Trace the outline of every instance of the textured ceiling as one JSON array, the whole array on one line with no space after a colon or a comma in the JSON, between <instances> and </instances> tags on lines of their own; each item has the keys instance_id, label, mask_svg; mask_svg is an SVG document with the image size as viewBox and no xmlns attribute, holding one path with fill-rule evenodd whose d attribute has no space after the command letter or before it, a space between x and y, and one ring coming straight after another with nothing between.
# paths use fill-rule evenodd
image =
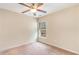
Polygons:
<instances>
[{"instance_id":1,"label":"textured ceiling","mask_svg":"<svg viewBox=\"0 0 79 59\"><path fill-rule=\"evenodd\" d=\"M79 5L76 3L46 3L39 8L48 12L47 13L37 12L36 14L38 15L35 17L39 17L44 16L51 13L61 10L65 8L72 7L70 6ZM23 11L27 10L28 8L17 3L0 3L0 8L9 10L14 12L21 13ZM28 13L23 13L29 16L34 16L32 12L26 12Z\"/></svg>"}]
</instances>

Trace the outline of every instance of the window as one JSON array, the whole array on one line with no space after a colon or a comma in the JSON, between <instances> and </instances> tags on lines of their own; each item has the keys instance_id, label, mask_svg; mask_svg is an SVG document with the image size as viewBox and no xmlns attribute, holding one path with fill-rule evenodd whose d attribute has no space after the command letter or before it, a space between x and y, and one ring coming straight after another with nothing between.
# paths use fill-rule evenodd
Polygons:
<instances>
[{"instance_id":1,"label":"window","mask_svg":"<svg viewBox=\"0 0 79 59\"><path fill-rule=\"evenodd\" d=\"M47 22L45 21L40 21L39 24L39 33L40 37L46 38L47 34L46 36L47 28Z\"/></svg>"}]
</instances>

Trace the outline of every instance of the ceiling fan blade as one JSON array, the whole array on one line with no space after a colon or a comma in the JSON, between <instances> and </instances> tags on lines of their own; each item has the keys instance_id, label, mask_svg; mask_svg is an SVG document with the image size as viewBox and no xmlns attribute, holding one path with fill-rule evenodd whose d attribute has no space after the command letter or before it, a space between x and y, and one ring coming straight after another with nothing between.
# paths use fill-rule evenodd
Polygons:
<instances>
[{"instance_id":1,"label":"ceiling fan blade","mask_svg":"<svg viewBox=\"0 0 79 59\"><path fill-rule=\"evenodd\" d=\"M43 5L43 3L38 3L37 8Z\"/></svg>"},{"instance_id":2,"label":"ceiling fan blade","mask_svg":"<svg viewBox=\"0 0 79 59\"><path fill-rule=\"evenodd\" d=\"M25 13L31 10L26 10L21 13Z\"/></svg>"},{"instance_id":3,"label":"ceiling fan blade","mask_svg":"<svg viewBox=\"0 0 79 59\"><path fill-rule=\"evenodd\" d=\"M29 6L23 3L18 3L21 5L25 6L29 8L31 8L31 6Z\"/></svg>"},{"instance_id":4,"label":"ceiling fan blade","mask_svg":"<svg viewBox=\"0 0 79 59\"><path fill-rule=\"evenodd\" d=\"M32 10L33 9L34 9L35 4L33 3L31 3Z\"/></svg>"},{"instance_id":5,"label":"ceiling fan blade","mask_svg":"<svg viewBox=\"0 0 79 59\"><path fill-rule=\"evenodd\" d=\"M43 10L38 9L36 10L44 13L48 13L47 12Z\"/></svg>"},{"instance_id":6,"label":"ceiling fan blade","mask_svg":"<svg viewBox=\"0 0 79 59\"><path fill-rule=\"evenodd\" d=\"M32 3L32 6L36 5L34 4L36 3Z\"/></svg>"}]
</instances>

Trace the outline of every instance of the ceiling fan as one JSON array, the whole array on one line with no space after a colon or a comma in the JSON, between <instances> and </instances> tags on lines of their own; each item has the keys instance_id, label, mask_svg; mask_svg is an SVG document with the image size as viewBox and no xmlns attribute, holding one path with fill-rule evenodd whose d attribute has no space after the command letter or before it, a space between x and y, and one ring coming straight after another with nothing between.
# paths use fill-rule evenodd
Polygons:
<instances>
[{"instance_id":1,"label":"ceiling fan","mask_svg":"<svg viewBox=\"0 0 79 59\"><path fill-rule=\"evenodd\" d=\"M29 9L22 12L23 13L25 13L31 11L35 17L36 15L37 10L38 11L44 13L48 13L45 11L38 8L40 7L44 4L42 3L29 3L29 5L28 5L24 3L19 3L19 4L29 8Z\"/></svg>"}]
</instances>

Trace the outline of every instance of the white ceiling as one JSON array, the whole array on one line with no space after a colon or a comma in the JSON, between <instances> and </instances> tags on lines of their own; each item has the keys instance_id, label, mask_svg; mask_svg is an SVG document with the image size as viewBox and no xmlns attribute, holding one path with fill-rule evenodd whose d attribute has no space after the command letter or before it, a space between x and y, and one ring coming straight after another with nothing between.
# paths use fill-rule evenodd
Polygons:
<instances>
[{"instance_id":1,"label":"white ceiling","mask_svg":"<svg viewBox=\"0 0 79 59\"><path fill-rule=\"evenodd\" d=\"M37 12L37 16L35 17L39 17L47 15L47 14L55 12L63 9L66 8L76 5L79 5L76 3L45 3L44 5L39 8L48 12L46 13ZM27 10L28 8L17 3L0 3L0 8L9 10L14 12L21 13L23 11ZM28 13L23 13L29 16L33 16L32 12L26 12Z\"/></svg>"}]
</instances>

